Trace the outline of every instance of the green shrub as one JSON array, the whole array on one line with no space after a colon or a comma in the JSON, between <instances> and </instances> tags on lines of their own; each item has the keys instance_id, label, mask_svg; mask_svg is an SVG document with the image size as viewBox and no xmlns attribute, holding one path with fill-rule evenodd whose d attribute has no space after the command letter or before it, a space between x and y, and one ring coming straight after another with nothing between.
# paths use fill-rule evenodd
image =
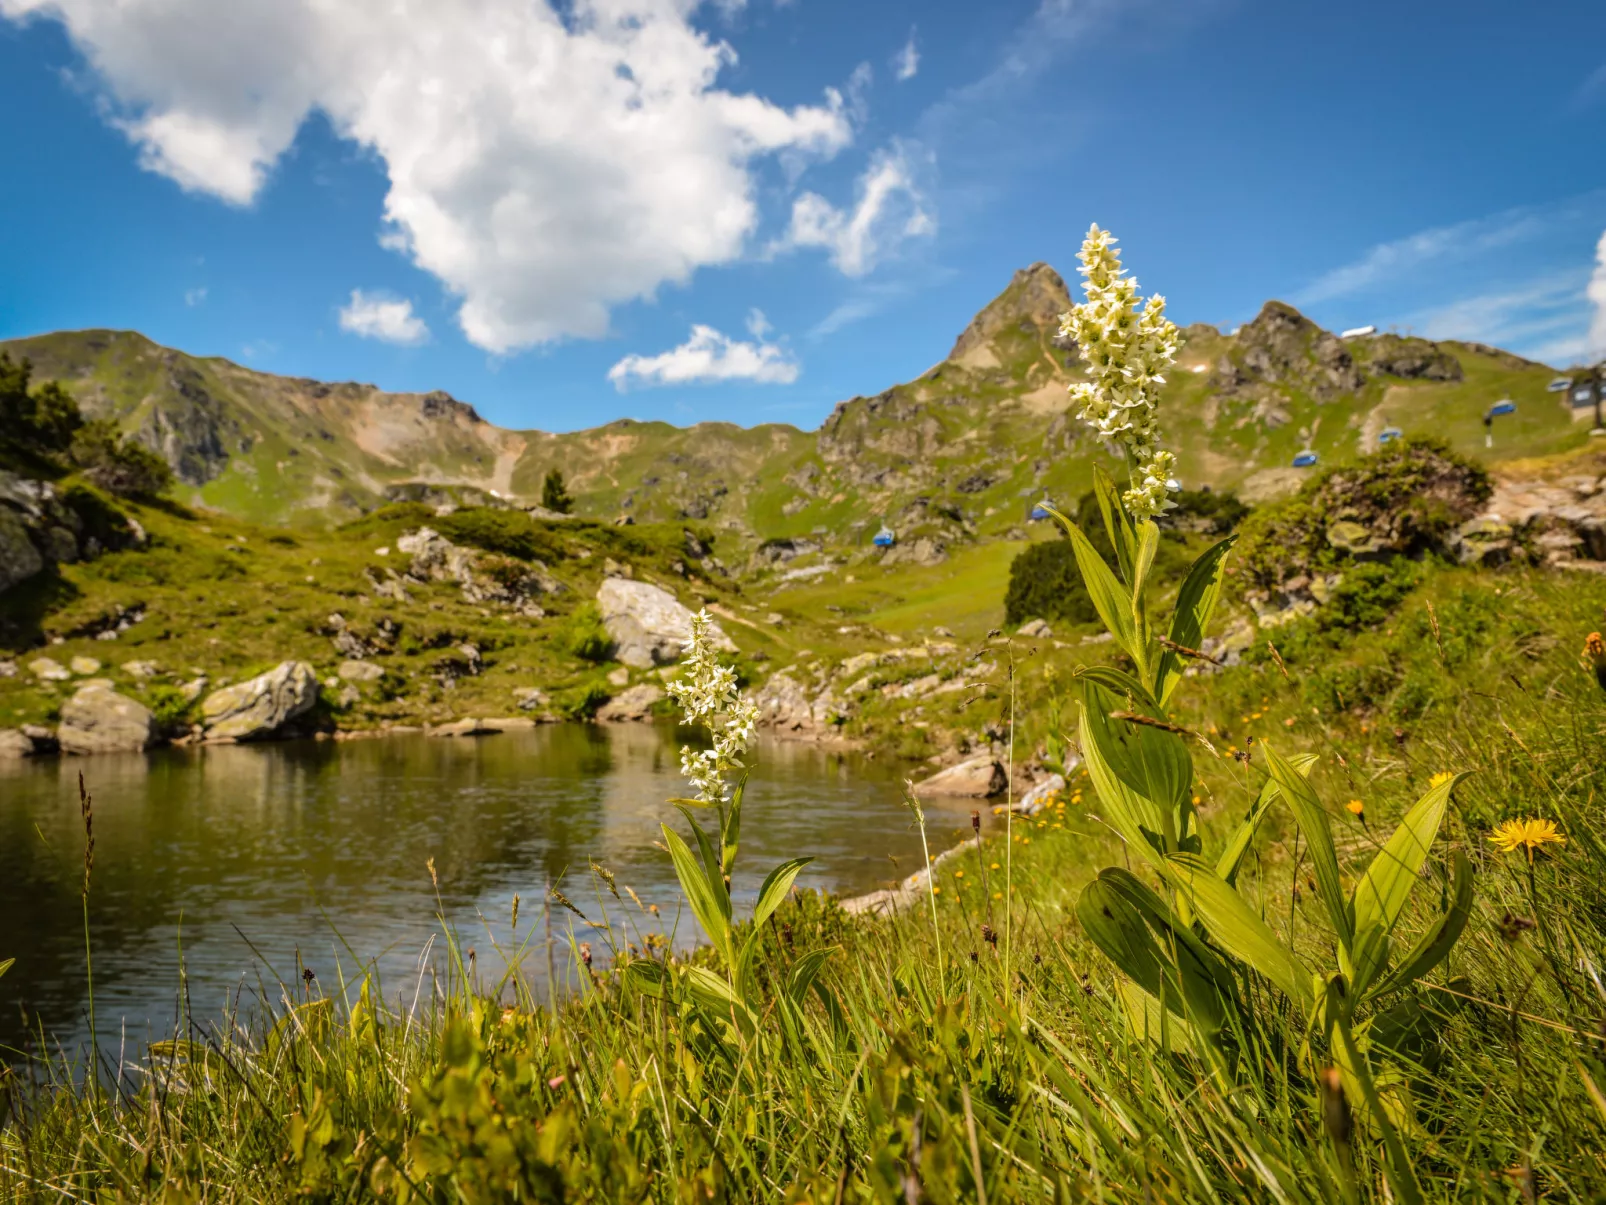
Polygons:
<instances>
[{"instance_id":1,"label":"green shrub","mask_svg":"<svg viewBox=\"0 0 1606 1205\"><path fill-rule=\"evenodd\" d=\"M448 540L527 561L538 559L550 562L563 559L566 554L562 544L547 527L538 525L522 512L488 508L465 508L431 522Z\"/></svg>"},{"instance_id":2,"label":"green shrub","mask_svg":"<svg viewBox=\"0 0 1606 1205\"><path fill-rule=\"evenodd\" d=\"M1176 507L1164 515L1161 524L1162 528L1172 529L1195 530L1206 534L1225 535L1238 528L1252 510L1233 492L1215 492L1207 487L1199 490L1180 490L1173 496Z\"/></svg>"},{"instance_id":3,"label":"green shrub","mask_svg":"<svg viewBox=\"0 0 1606 1205\"><path fill-rule=\"evenodd\" d=\"M573 500L567 489L563 475L560 470L553 468L544 476L541 500L542 507L563 514L571 513L573 506Z\"/></svg>"},{"instance_id":4,"label":"green shrub","mask_svg":"<svg viewBox=\"0 0 1606 1205\"><path fill-rule=\"evenodd\" d=\"M159 728L164 731L171 732L188 724L194 700L187 697L180 688L167 684L155 684L146 691L146 701Z\"/></svg>"},{"instance_id":5,"label":"green shrub","mask_svg":"<svg viewBox=\"0 0 1606 1205\"><path fill-rule=\"evenodd\" d=\"M154 498L171 487L174 480L172 469L161 456L133 440L122 436L114 420L100 419L83 424L74 434L70 452L71 460L94 485L119 496L134 498Z\"/></svg>"},{"instance_id":6,"label":"green shrub","mask_svg":"<svg viewBox=\"0 0 1606 1205\"><path fill-rule=\"evenodd\" d=\"M1095 621L1097 614L1077 567L1072 545L1068 539L1055 539L1032 545L1017 556L1011 564L1006 599L1005 625L1013 627L1034 618L1080 624Z\"/></svg>"},{"instance_id":7,"label":"green shrub","mask_svg":"<svg viewBox=\"0 0 1606 1205\"><path fill-rule=\"evenodd\" d=\"M94 539L105 549L119 549L132 542L133 530L126 517L111 500L90 485L80 482L72 482L60 494L61 502L78 517L82 525L81 535L85 540Z\"/></svg>"},{"instance_id":8,"label":"green shrub","mask_svg":"<svg viewBox=\"0 0 1606 1205\"><path fill-rule=\"evenodd\" d=\"M582 660L601 664L611 659L614 647L613 642L604 625L600 611L594 602L587 602L576 608L565 624L561 640L562 647L570 654Z\"/></svg>"},{"instance_id":9,"label":"green shrub","mask_svg":"<svg viewBox=\"0 0 1606 1205\"><path fill-rule=\"evenodd\" d=\"M558 693L554 698L555 709L564 718L572 720L588 720L594 717L599 708L610 700L611 694L605 686L595 681Z\"/></svg>"}]
</instances>

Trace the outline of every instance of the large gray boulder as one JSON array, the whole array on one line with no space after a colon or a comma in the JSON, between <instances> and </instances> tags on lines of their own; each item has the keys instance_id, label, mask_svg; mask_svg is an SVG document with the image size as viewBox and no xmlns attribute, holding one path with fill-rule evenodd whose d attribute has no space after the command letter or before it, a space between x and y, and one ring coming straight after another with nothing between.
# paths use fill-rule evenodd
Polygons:
<instances>
[{"instance_id":1,"label":"large gray boulder","mask_svg":"<svg viewBox=\"0 0 1606 1205\"><path fill-rule=\"evenodd\" d=\"M156 725L151 711L139 702L122 695L102 682L91 682L80 689L63 705L57 735L63 753L76 754L144 750L156 737Z\"/></svg>"},{"instance_id":2,"label":"large gray boulder","mask_svg":"<svg viewBox=\"0 0 1606 1205\"><path fill-rule=\"evenodd\" d=\"M615 646L616 658L628 666L642 668L671 663L679 659L691 634L692 612L667 591L653 584L619 577L608 577L602 583L596 596L604 624ZM715 622L712 633L716 647L734 653L735 646Z\"/></svg>"},{"instance_id":3,"label":"large gray boulder","mask_svg":"<svg viewBox=\"0 0 1606 1205\"><path fill-rule=\"evenodd\" d=\"M647 721L652 718L652 707L664 697L663 689L653 683L642 683L627 689L600 707L594 717L600 722L636 722Z\"/></svg>"},{"instance_id":4,"label":"large gray boulder","mask_svg":"<svg viewBox=\"0 0 1606 1205\"><path fill-rule=\"evenodd\" d=\"M805 740L822 738L834 735L836 718L846 710L846 705L838 695L828 688L812 690L790 672L782 670L772 675L751 697L758 709L760 725L773 730L779 735Z\"/></svg>"},{"instance_id":5,"label":"large gray boulder","mask_svg":"<svg viewBox=\"0 0 1606 1205\"><path fill-rule=\"evenodd\" d=\"M13 728L0 729L0 761L32 756L37 752L34 741L20 730Z\"/></svg>"},{"instance_id":6,"label":"large gray boulder","mask_svg":"<svg viewBox=\"0 0 1606 1205\"><path fill-rule=\"evenodd\" d=\"M983 798L1003 793L1008 785L1008 779L1002 766L990 755L984 754L958 763L913 786L913 790L919 797L932 797L945 796Z\"/></svg>"},{"instance_id":7,"label":"large gray boulder","mask_svg":"<svg viewBox=\"0 0 1606 1205\"><path fill-rule=\"evenodd\" d=\"M202 719L208 739L251 740L271 736L290 721L308 712L317 703L320 685L311 665L298 661L287 661L253 679L212 692L202 703Z\"/></svg>"}]
</instances>

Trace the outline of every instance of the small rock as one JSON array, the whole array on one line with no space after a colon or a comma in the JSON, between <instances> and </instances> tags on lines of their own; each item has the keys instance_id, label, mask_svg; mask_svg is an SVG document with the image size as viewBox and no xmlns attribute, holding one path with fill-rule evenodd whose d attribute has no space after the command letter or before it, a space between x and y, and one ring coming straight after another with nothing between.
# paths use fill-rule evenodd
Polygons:
<instances>
[{"instance_id":1,"label":"small rock","mask_svg":"<svg viewBox=\"0 0 1606 1205\"><path fill-rule=\"evenodd\" d=\"M34 742L20 730L10 728L0 729L0 761L10 760L34 755L37 751Z\"/></svg>"},{"instance_id":2,"label":"small rock","mask_svg":"<svg viewBox=\"0 0 1606 1205\"><path fill-rule=\"evenodd\" d=\"M381 557L387 557L390 553L391 549L387 546L383 546L375 549L375 555Z\"/></svg>"},{"instance_id":3,"label":"small rock","mask_svg":"<svg viewBox=\"0 0 1606 1205\"><path fill-rule=\"evenodd\" d=\"M545 708L549 702L548 696L541 690L537 688L519 688L514 691L514 697L519 710L533 710Z\"/></svg>"},{"instance_id":4,"label":"small rock","mask_svg":"<svg viewBox=\"0 0 1606 1205\"><path fill-rule=\"evenodd\" d=\"M122 670L131 677L142 680L157 676L161 672L157 662L149 660L136 660L123 663Z\"/></svg>"},{"instance_id":5,"label":"small rock","mask_svg":"<svg viewBox=\"0 0 1606 1205\"><path fill-rule=\"evenodd\" d=\"M101 662L93 657L83 656L76 656L70 659L70 667L73 674L82 677L90 677L100 672Z\"/></svg>"},{"instance_id":6,"label":"small rock","mask_svg":"<svg viewBox=\"0 0 1606 1205\"><path fill-rule=\"evenodd\" d=\"M179 687L181 695L187 705L195 702L204 692L208 685L208 678L204 673Z\"/></svg>"},{"instance_id":7,"label":"small rock","mask_svg":"<svg viewBox=\"0 0 1606 1205\"><path fill-rule=\"evenodd\" d=\"M346 660L341 663L337 670L338 680L354 683L372 683L382 678L385 672L382 666L370 662L357 660Z\"/></svg>"},{"instance_id":8,"label":"small rock","mask_svg":"<svg viewBox=\"0 0 1606 1205\"><path fill-rule=\"evenodd\" d=\"M665 696L663 689L653 683L642 683L623 692L598 709L595 719L602 722L636 722L650 720L652 707Z\"/></svg>"},{"instance_id":9,"label":"small rock","mask_svg":"<svg viewBox=\"0 0 1606 1205\"><path fill-rule=\"evenodd\" d=\"M627 666L645 668L677 661L691 635L691 612L667 591L650 583L618 577L606 577L596 595L605 627L616 646L616 658ZM726 651L735 651L734 645L716 623L711 627L715 646Z\"/></svg>"},{"instance_id":10,"label":"small rock","mask_svg":"<svg viewBox=\"0 0 1606 1205\"><path fill-rule=\"evenodd\" d=\"M18 668L15 661L7 659L5 660L0 660L0 678L12 678L17 676L18 672Z\"/></svg>"},{"instance_id":11,"label":"small rock","mask_svg":"<svg viewBox=\"0 0 1606 1205\"><path fill-rule=\"evenodd\" d=\"M72 672L50 657L41 657L29 662L28 668L33 675L43 681L66 681L72 677Z\"/></svg>"},{"instance_id":12,"label":"small rock","mask_svg":"<svg viewBox=\"0 0 1606 1205\"><path fill-rule=\"evenodd\" d=\"M1052 636L1052 629L1046 621L1039 618L1028 621L1017 630L1017 634L1032 639L1046 639Z\"/></svg>"},{"instance_id":13,"label":"small rock","mask_svg":"<svg viewBox=\"0 0 1606 1205\"><path fill-rule=\"evenodd\" d=\"M629 684L630 673L629 669L625 667L619 667L607 675L607 682L614 687L624 687Z\"/></svg>"},{"instance_id":14,"label":"small rock","mask_svg":"<svg viewBox=\"0 0 1606 1205\"><path fill-rule=\"evenodd\" d=\"M71 754L143 750L151 744L156 734L154 717L148 708L103 684L93 683L81 687L63 707L57 735L62 751Z\"/></svg>"},{"instance_id":15,"label":"small rock","mask_svg":"<svg viewBox=\"0 0 1606 1205\"><path fill-rule=\"evenodd\" d=\"M1031 788L1016 804L1016 811L1027 816L1035 816L1047 806L1051 797L1064 792L1066 788L1066 781L1062 775L1055 773Z\"/></svg>"},{"instance_id":16,"label":"small rock","mask_svg":"<svg viewBox=\"0 0 1606 1205\"><path fill-rule=\"evenodd\" d=\"M913 786L914 792L920 797L951 796L982 798L1004 793L1008 784L1008 779L1002 766L989 753L965 760Z\"/></svg>"},{"instance_id":17,"label":"small rock","mask_svg":"<svg viewBox=\"0 0 1606 1205\"><path fill-rule=\"evenodd\" d=\"M466 718L428 729L429 735L440 737L464 737L492 735L505 730L489 721L483 722L476 718Z\"/></svg>"},{"instance_id":18,"label":"small rock","mask_svg":"<svg viewBox=\"0 0 1606 1205\"><path fill-rule=\"evenodd\" d=\"M954 639L954 633L948 628L944 626L938 626L933 629L933 634L939 638L948 639Z\"/></svg>"}]
</instances>

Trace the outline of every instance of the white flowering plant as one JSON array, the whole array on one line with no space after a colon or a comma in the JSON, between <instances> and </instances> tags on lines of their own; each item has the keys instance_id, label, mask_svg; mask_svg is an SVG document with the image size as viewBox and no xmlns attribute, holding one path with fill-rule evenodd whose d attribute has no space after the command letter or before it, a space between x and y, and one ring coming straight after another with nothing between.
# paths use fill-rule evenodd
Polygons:
<instances>
[{"instance_id":1,"label":"white flowering plant","mask_svg":"<svg viewBox=\"0 0 1606 1205\"><path fill-rule=\"evenodd\" d=\"M682 978L693 1001L748 1035L756 1031L759 1014L750 1002L757 997L752 965L763 923L780 906L800 872L813 858L794 858L774 867L761 885L747 938L737 945L730 886L738 849L742 801L749 766L743 761L755 737L758 707L740 691L733 668L720 664L715 645L713 620L705 610L694 615L681 674L666 690L680 704L686 723L704 728L712 740L709 748L681 747L682 771L697 793L672 800L691 827L697 852L668 824L660 826L678 878L692 911L726 967L725 979L701 966L687 967ZM785 989L788 1024L827 956L823 951L799 957ZM640 958L626 967L632 982L652 995L665 995L673 982L664 965ZM713 810L718 825L711 834L695 819L697 810Z\"/></svg>"},{"instance_id":2,"label":"white flowering plant","mask_svg":"<svg viewBox=\"0 0 1606 1205\"><path fill-rule=\"evenodd\" d=\"M1134 1031L1167 1046L1186 1047L1225 1076L1241 1072L1254 1013L1243 990L1249 970L1283 995L1323 1043L1345 1092L1383 1141L1390 1187L1399 1200L1421 1199L1413 1167L1401 1138L1416 1122L1402 1056L1434 1043L1445 1014L1427 1011L1410 986L1445 960L1466 926L1472 902L1472 870L1460 852L1443 872L1445 910L1401 959L1392 959L1394 935L1448 809L1455 776L1447 775L1418 800L1381 851L1347 891L1328 813L1307 778L1315 757L1281 754L1264 740L1239 759L1267 769L1244 820L1222 850L1207 857L1197 814L1190 741L1209 743L1174 721L1169 704L1189 660L1205 657L1203 637L1223 588L1232 534L1203 552L1178 590L1166 636L1151 624L1147 585L1160 537L1155 518L1171 506L1173 456L1161 448L1155 401L1177 348L1177 333L1156 296L1139 308L1136 282L1123 274L1109 234L1094 225L1081 250L1088 300L1063 317L1062 331L1078 339L1091 379L1071 387L1083 420L1125 448L1132 480L1124 493L1103 472L1095 472L1095 496L1117 560L1110 566L1076 524L1057 513L1100 619L1131 663L1130 670L1107 665L1081 666L1078 741L1102 814L1127 844L1128 859L1151 872L1146 880L1126 866L1105 868L1080 894L1076 911L1086 934L1125 975L1118 991ZM1303 838L1318 898L1331 923L1337 968L1321 971L1238 890L1237 879L1263 817L1279 800L1287 805ZM1376 1058L1392 1063L1381 1077L1372 1070Z\"/></svg>"},{"instance_id":3,"label":"white flowering plant","mask_svg":"<svg viewBox=\"0 0 1606 1205\"><path fill-rule=\"evenodd\" d=\"M1091 379L1069 387L1079 418L1125 449L1132 483L1123 496L1124 506L1136 520L1150 519L1173 508L1175 455L1161 447L1157 415L1158 395L1180 344L1177 327L1165 317L1165 299L1156 293L1139 307L1138 280L1124 273L1112 234L1093 224L1079 253L1087 300L1061 316L1060 336L1076 339Z\"/></svg>"}]
</instances>

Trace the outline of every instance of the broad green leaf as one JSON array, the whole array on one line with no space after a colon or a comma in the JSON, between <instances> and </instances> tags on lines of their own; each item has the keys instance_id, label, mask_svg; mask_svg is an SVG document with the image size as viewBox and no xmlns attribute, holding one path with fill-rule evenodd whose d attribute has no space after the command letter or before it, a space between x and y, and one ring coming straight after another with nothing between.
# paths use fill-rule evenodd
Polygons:
<instances>
[{"instance_id":1,"label":"broad green leaf","mask_svg":"<svg viewBox=\"0 0 1606 1205\"><path fill-rule=\"evenodd\" d=\"M1168 635L1172 643L1196 650L1200 648L1222 588L1227 555L1236 540L1236 535L1230 535L1209 549L1195 561L1179 591ZM1162 651L1158 661L1154 695L1163 708L1184 673L1185 658L1168 647Z\"/></svg>"},{"instance_id":2,"label":"broad green leaf","mask_svg":"<svg viewBox=\"0 0 1606 1205\"><path fill-rule=\"evenodd\" d=\"M1187 1017L1211 1035L1220 1031L1225 1023L1227 1006L1234 996L1231 972L1190 927L1182 923L1165 901L1141 880L1123 868L1113 867L1101 871L1097 881L1105 885L1116 897L1146 920L1158 943L1162 971L1169 984L1168 1003L1180 1013L1185 1001Z\"/></svg>"},{"instance_id":3,"label":"broad green leaf","mask_svg":"<svg viewBox=\"0 0 1606 1205\"><path fill-rule=\"evenodd\" d=\"M1129 594L1091 543L1077 526L1053 509L1048 508L1064 528L1071 542L1076 561L1089 595L1101 620L1116 642L1138 665L1141 677L1146 676L1147 650L1140 645Z\"/></svg>"},{"instance_id":4,"label":"broad green leaf","mask_svg":"<svg viewBox=\"0 0 1606 1205\"><path fill-rule=\"evenodd\" d=\"M689 812L683 808L682 813L691 827L698 845L704 870L704 876L710 892L727 924L731 917L731 906L728 888L723 871L723 862L709 837Z\"/></svg>"},{"instance_id":5,"label":"broad green leaf","mask_svg":"<svg viewBox=\"0 0 1606 1205\"><path fill-rule=\"evenodd\" d=\"M1140 611L1142 595L1158 549L1159 539L1159 527L1151 520L1147 520L1136 526L1137 538L1131 584L1131 593L1135 612Z\"/></svg>"},{"instance_id":6,"label":"broad green leaf","mask_svg":"<svg viewBox=\"0 0 1606 1205\"><path fill-rule=\"evenodd\" d=\"M1249 814L1234 833L1217 861L1216 873L1230 884L1234 884L1243 859L1252 844L1253 838L1265 814L1281 792L1275 779L1268 777L1263 783ZM1308 776L1317 759L1314 755L1301 753L1287 759L1303 776Z\"/></svg>"},{"instance_id":7,"label":"broad green leaf","mask_svg":"<svg viewBox=\"0 0 1606 1205\"><path fill-rule=\"evenodd\" d=\"M1111 545L1115 549L1122 580L1130 584L1134 578L1134 566L1136 558L1136 541L1132 521L1121 499L1119 489L1104 469L1096 467L1094 471L1094 493Z\"/></svg>"},{"instance_id":8,"label":"broad green leaf","mask_svg":"<svg viewBox=\"0 0 1606 1205\"><path fill-rule=\"evenodd\" d=\"M1150 995L1159 996L1161 991L1162 955L1150 929L1136 909L1101 876L1088 884L1078 896L1076 907L1077 918L1090 939L1122 972Z\"/></svg>"},{"instance_id":9,"label":"broad green leaf","mask_svg":"<svg viewBox=\"0 0 1606 1205\"><path fill-rule=\"evenodd\" d=\"M1096 682L1119 697L1128 696L1143 704L1142 710L1155 712L1154 700L1147 686L1131 675L1110 665L1076 666L1072 672L1074 677Z\"/></svg>"},{"instance_id":10,"label":"broad green leaf","mask_svg":"<svg viewBox=\"0 0 1606 1205\"><path fill-rule=\"evenodd\" d=\"M794 964L785 991L795 1005L801 1006L808 992L836 947L830 947L809 952L799 957Z\"/></svg>"},{"instance_id":11,"label":"broad green leaf","mask_svg":"<svg viewBox=\"0 0 1606 1205\"><path fill-rule=\"evenodd\" d=\"M1193 854L1176 854L1164 859L1164 873L1217 944L1231 955L1250 966L1303 1007L1312 1004L1310 973L1298 958L1232 888Z\"/></svg>"},{"instance_id":12,"label":"broad green leaf","mask_svg":"<svg viewBox=\"0 0 1606 1205\"><path fill-rule=\"evenodd\" d=\"M1423 934L1401 960L1398 966L1368 992L1370 996L1380 996L1406 986L1430 972L1447 957L1460 937L1470 916L1473 898L1473 873L1471 865L1464 852L1456 850L1452 856L1452 876L1449 908Z\"/></svg>"},{"instance_id":13,"label":"broad green leaf","mask_svg":"<svg viewBox=\"0 0 1606 1205\"><path fill-rule=\"evenodd\" d=\"M1353 921L1343 888L1328 815L1310 784L1292 763L1283 758L1268 744L1262 744L1271 775L1277 782L1282 796L1286 800L1305 839L1318 891L1338 938L1342 958L1351 951L1354 943Z\"/></svg>"},{"instance_id":14,"label":"broad green leaf","mask_svg":"<svg viewBox=\"0 0 1606 1205\"><path fill-rule=\"evenodd\" d=\"M766 878L761 886L753 918L755 928L763 923L771 915L784 899L801 870L813 861L812 856L787 861L775 867Z\"/></svg>"},{"instance_id":15,"label":"broad green leaf","mask_svg":"<svg viewBox=\"0 0 1606 1205\"><path fill-rule=\"evenodd\" d=\"M705 968L693 966L686 969L685 978L687 990L695 1002L722 1015L728 1015L730 1011L737 1010L743 1013L747 1011L736 998L730 986L724 979Z\"/></svg>"},{"instance_id":16,"label":"broad green leaf","mask_svg":"<svg viewBox=\"0 0 1606 1205\"><path fill-rule=\"evenodd\" d=\"M650 958L636 958L625 964L623 971L625 981L637 990L646 995L657 998L664 998L670 981L667 969L661 964Z\"/></svg>"},{"instance_id":17,"label":"broad green leaf","mask_svg":"<svg viewBox=\"0 0 1606 1205\"><path fill-rule=\"evenodd\" d=\"M1134 1033L1153 1042L1164 1050L1174 1050L1182 1046L1194 1046L1199 1044L1195 1030L1175 1006L1175 1001L1168 998L1163 1008L1160 1000L1149 994L1134 982L1122 981L1117 986L1117 993L1126 1012L1128 1021Z\"/></svg>"},{"instance_id":18,"label":"broad green leaf","mask_svg":"<svg viewBox=\"0 0 1606 1205\"><path fill-rule=\"evenodd\" d=\"M1192 822L1191 788L1192 762L1182 736L1151 725L1109 718L1112 711L1126 710L1152 716L1153 712L1142 700L1119 697L1092 677L1081 677L1083 706L1079 729L1083 754L1101 800L1110 811L1123 810L1128 824L1122 831L1131 840L1130 825L1149 832L1163 854L1183 850ZM1124 818L1112 816L1120 828Z\"/></svg>"},{"instance_id":19,"label":"broad green leaf","mask_svg":"<svg viewBox=\"0 0 1606 1205\"><path fill-rule=\"evenodd\" d=\"M1465 776L1461 775L1428 790L1410 810L1356 885L1352 902L1356 939L1354 961L1355 992L1363 990L1384 968L1389 935L1404 908L1441 825L1454 786Z\"/></svg>"},{"instance_id":20,"label":"broad green leaf","mask_svg":"<svg viewBox=\"0 0 1606 1205\"><path fill-rule=\"evenodd\" d=\"M715 947L728 962L732 962L728 919L710 887L703 869L679 834L664 823L662 828L677 876L694 914Z\"/></svg>"},{"instance_id":21,"label":"broad green leaf","mask_svg":"<svg viewBox=\"0 0 1606 1205\"><path fill-rule=\"evenodd\" d=\"M0 976L3 976L11 967L15 963L15 958L9 958L0 963Z\"/></svg>"}]
</instances>

